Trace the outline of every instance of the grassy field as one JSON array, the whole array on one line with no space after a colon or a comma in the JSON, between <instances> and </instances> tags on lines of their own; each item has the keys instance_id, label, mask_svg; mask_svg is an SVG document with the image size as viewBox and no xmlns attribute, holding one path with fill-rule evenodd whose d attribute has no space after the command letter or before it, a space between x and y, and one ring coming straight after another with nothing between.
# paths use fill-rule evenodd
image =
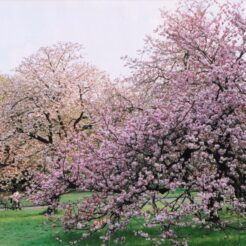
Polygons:
<instances>
[{"instance_id":1,"label":"grassy field","mask_svg":"<svg viewBox=\"0 0 246 246\"><path fill-rule=\"evenodd\" d=\"M67 202L71 202L80 200L84 200L82 199L91 195L91 193L89 192L82 192L84 193L78 192L72 192L67 194L66 194L61 197L61 203ZM29 200L25 198L21 199L21 207L28 207L33 206L33 203ZM3 209L3 206L0 205L0 209L2 207Z\"/></svg>"},{"instance_id":2,"label":"grassy field","mask_svg":"<svg viewBox=\"0 0 246 246\"><path fill-rule=\"evenodd\" d=\"M44 209L27 209L29 210L15 211L0 211L0 246L40 246L71 245L69 242L80 237L79 231L75 232L64 233L62 228L52 221L50 221L43 215ZM228 246L246 246L246 232L238 232L230 229L226 230L227 238L224 233L219 231L210 231L205 229L193 228L183 228L178 230L179 236L186 236L190 237L189 245L210 246L215 246L219 245ZM151 246L153 244L138 237L135 237L133 231L143 229L143 222L140 218L132 221L126 230L118 232L118 236L125 236L128 240L121 245L131 246ZM100 234L96 234L93 238L83 240L74 245L93 246L101 245ZM78 200L91 194L88 193L71 193L62 197L62 202ZM146 229L152 235L158 235L158 229ZM62 238L65 244L60 244L56 239L56 237ZM109 245L116 245L113 237Z\"/></svg>"},{"instance_id":3,"label":"grassy field","mask_svg":"<svg viewBox=\"0 0 246 246\"><path fill-rule=\"evenodd\" d=\"M89 196L93 193L89 192L72 192L70 193L64 194L61 198L60 202L63 203L68 202L72 202L80 200L84 200L82 199ZM21 201L21 207L27 207L34 206L32 202L26 198L22 198ZM176 191L170 192L167 196L168 198L177 197L182 191L182 189L177 189ZM3 204L0 204L0 209L5 207L3 205ZM11 207L11 204L9 204L8 207Z\"/></svg>"}]
</instances>

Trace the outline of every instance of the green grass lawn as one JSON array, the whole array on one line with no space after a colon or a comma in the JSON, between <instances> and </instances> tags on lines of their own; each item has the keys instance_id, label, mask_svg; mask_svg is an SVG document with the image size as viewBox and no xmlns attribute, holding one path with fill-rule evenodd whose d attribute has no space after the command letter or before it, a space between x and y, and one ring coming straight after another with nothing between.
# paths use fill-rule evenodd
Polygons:
<instances>
[{"instance_id":1,"label":"green grass lawn","mask_svg":"<svg viewBox=\"0 0 246 246\"><path fill-rule=\"evenodd\" d=\"M71 245L70 242L80 237L80 231L64 233L63 229L54 222L48 220L46 216L43 215L44 209L29 209L31 210L13 211L0 211L0 246L40 246ZM189 245L206 246L215 246L219 245L224 246L246 246L246 232L240 232L230 229L226 230L227 238L224 233L220 231L211 231L207 229L195 228L186 227L178 230L178 235L190 238ZM128 240L121 245L131 246L152 246L153 244L138 237L134 236L133 230L143 230L143 220L140 218L132 221L126 230L117 232L117 236L125 236ZM102 235L98 233L89 239L85 239L75 245L92 246L101 245L101 240L98 238ZM61 202L80 200L92 193L71 193L63 196ZM159 232L157 228L145 229L152 236L158 235ZM230 215L225 215L226 219L233 220L235 224L237 219L230 216ZM56 237L62 238L65 244L60 244L56 239ZM109 245L116 245L113 237ZM57 217L61 216L61 212L55 216ZM164 243L162 245L170 245Z\"/></svg>"},{"instance_id":2,"label":"green grass lawn","mask_svg":"<svg viewBox=\"0 0 246 246\"><path fill-rule=\"evenodd\" d=\"M64 194L61 198L60 202L62 203L67 202L72 202L80 200L82 200L86 197L90 196L93 193L89 192L69 192L71 193ZM28 207L33 206L33 203L25 197L21 199L21 207ZM181 194L183 190L181 189L177 189L176 191L172 191L165 197L170 198L175 197ZM0 203L0 208L4 208L5 207L1 204ZM10 206L12 204L9 204L9 208Z\"/></svg>"},{"instance_id":3,"label":"green grass lawn","mask_svg":"<svg viewBox=\"0 0 246 246\"><path fill-rule=\"evenodd\" d=\"M15 211L0 211L0 246L44 246L49 245L53 246L58 245L62 245L55 239L57 235L65 241L64 245L72 245L68 242L79 237L79 232L74 232L64 233L61 227L56 227L56 224L50 221L42 214L44 210L40 209L35 210ZM219 231L210 231L205 229L191 228L183 228L179 230L179 235L191 237L189 245L210 246L215 246L219 245L228 246L233 246L237 245L246 246L246 232L238 232L231 230L226 231L228 236L225 239L225 234ZM151 242L142 239L134 236L133 231L134 230L142 229L142 219L137 219L132 221L127 230L118 232L118 236L125 236L128 240L122 245L137 246L135 245L152 246ZM99 238L100 234L96 234L93 238L82 241L76 245L100 246L101 242ZM148 229L147 231L152 235L158 235L158 229ZM110 245L115 245L115 244L112 238Z\"/></svg>"},{"instance_id":4,"label":"green grass lawn","mask_svg":"<svg viewBox=\"0 0 246 246\"><path fill-rule=\"evenodd\" d=\"M82 200L86 197L90 196L93 193L89 192L69 192L71 193L64 194L61 198L61 203L68 202L73 202L75 201ZM182 193L184 191L181 189L177 189L176 191L172 191L165 197L169 198L176 197ZM29 200L27 198L23 198L22 200L21 198L21 205L22 207L26 207L33 206L33 203ZM0 207L1 209L1 204Z\"/></svg>"},{"instance_id":5,"label":"green grass lawn","mask_svg":"<svg viewBox=\"0 0 246 246\"><path fill-rule=\"evenodd\" d=\"M84 200L82 199L89 196L93 193L89 192L73 192L65 194L61 197L61 203L68 202L72 202L80 200ZM21 205L22 207L26 207L33 206L33 203L29 200L27 198L23 198L21 201Z\"/></svg>"}]
</instances>

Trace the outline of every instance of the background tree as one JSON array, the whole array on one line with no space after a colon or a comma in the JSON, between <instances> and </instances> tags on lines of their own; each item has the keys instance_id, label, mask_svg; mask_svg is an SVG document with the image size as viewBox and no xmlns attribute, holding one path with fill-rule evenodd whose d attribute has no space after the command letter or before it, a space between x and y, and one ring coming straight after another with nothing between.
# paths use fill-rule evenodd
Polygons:
<instances>
[{"instance_id":1,"label":"background tree","mask_svg":"<svg viewBox=\"0 0 246 246\"><path fill-rule=\"evenodd\" d=\"M58 144L68 137L71 133L81 131L92 128L92 123L87 113L89 108L102 92L109 80L105 73L100 71L95 67L83 61L80 52L82 47L78 44L70 43L59 43L50 47L44 47L39 49L37 53L24 59L14 75L9 79L8 83L1 92L1 123L2 128L1 133L2 157L1 184L3 189L16 189L21 188L20 181L24 184L33 175L33 171L45 167L45 157L50 155L55 149ZM26 178L22 177L24 173Z\"/></svg>"}]
</instances>

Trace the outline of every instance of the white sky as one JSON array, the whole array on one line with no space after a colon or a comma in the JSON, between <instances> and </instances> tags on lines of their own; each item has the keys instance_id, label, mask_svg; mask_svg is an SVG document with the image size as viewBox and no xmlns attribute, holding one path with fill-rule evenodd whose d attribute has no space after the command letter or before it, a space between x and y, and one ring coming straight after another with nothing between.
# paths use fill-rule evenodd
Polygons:
<instances>
[{"instance_id":1,"label":"white sky","mask_svg":"<svg viewBox=\"0 0 246 246\"><path fill-rule=\"evenodd\" d=\"M161 19L159 9L164 7L170 9L174 8L177 0L107 0L56 0L0 0L0 69L0 73L10 73L20 62L23 57L28 56L35 52L40 46L48 46L60 41L65 41L78 42L84 46L84 54L87 60L113 76L119 76L127 73L124 63L120 58L125 55L134 57L137 50L142 48L145 35L151 34L153 29L159 24Z\"/></svg>"}]
</instances>

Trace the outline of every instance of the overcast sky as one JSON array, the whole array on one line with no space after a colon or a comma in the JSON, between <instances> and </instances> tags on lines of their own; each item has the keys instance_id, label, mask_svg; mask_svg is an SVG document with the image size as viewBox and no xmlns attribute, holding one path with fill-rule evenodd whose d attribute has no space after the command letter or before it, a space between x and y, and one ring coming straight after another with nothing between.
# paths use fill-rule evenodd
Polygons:
<instances>
[{"instance_id":1,"label":"overcast sky","mask_svg":"<svg viewBox=\"0 0 246 246\"><path fill-rule=\"evenodd\" d=\"M0 64L0 73L10 73L20 62L23 57L28 56L35 52L39 47L51 45L59 41L65 41L78 42L84 46L84 53L86 60L96 65L113 76L119 76L127 73L127 69L123 67L124 64L120 57L125 55L136 56L136 49L141 49L145 35L150 34L153 30L160 22L160 13L159 9L164 7L172 10L176 4L176 0L107 0L58 0L0 0L0 23L1 27L0 46L1 55Z\"/></svg>"}]
</instances>

